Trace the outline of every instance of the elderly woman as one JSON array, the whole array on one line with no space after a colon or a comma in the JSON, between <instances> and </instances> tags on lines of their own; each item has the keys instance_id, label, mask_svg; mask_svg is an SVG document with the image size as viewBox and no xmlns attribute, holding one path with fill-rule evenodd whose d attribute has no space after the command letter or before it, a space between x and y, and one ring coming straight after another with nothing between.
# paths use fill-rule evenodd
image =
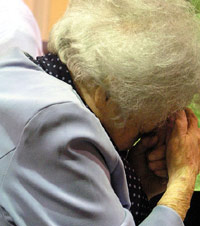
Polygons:
<instances>
[{"instance_id":1,"label":"elderly woman","mask_svg":"<svg viewBox=\"0 0 200 226\"><path fill-rule=\"evenodd\" d=\"M137 224L141 226L181 226L190 204L196 177L200 169L200 135L195 115L186 106L194 99L197 104L200 87L200 47L199 42L200 26L192 6L188 2L181 0L166 1L104 0L72 0L65 15L54 27L49 42L49 54L36 60L17 49L12 49L0 58L0 124L6 131L1 138L0 155L0 221L1 225L33 226L37 225L48 226L133 226ZM163 191L164 194L152 212L147 216L145 197L144 192L149 198ZM142 214L145 220L140 224Z\"/></svg>"}]
</instances>

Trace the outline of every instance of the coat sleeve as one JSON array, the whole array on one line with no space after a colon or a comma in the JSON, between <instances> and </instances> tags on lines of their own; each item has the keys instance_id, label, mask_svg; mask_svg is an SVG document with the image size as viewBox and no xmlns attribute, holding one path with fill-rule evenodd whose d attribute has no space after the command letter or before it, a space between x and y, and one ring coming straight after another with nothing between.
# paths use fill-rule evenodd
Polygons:
<instances>
[{"instance_id":1,"label":"coat sleeve","mask_svg":"<svg viewBox=\"0 0 200 226\"><path fill-rule=\"evenodd\" d=\"M153 226L157 225L162 226L184 226L183 222L180 216L172 209L166 206L160 205L159 205L155 207L151 213L139 226Z\"/></svg>"}]
</instances>

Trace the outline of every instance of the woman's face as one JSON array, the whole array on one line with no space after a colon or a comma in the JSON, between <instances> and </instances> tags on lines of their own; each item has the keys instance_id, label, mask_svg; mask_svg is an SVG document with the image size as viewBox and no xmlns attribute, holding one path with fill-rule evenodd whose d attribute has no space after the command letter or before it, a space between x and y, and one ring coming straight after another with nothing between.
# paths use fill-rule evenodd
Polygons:
<instances>
[{"instance_id":1,"label":"woman's face","mask_svg":"<svg viewBox=\"0 0 200 226\"><path fill-rule=\"evenodd\" d=\"M116 104L112 102L111 98L110 100L106 100L102 103L103 107L100 110L98 116L98 117L105 128L109 135L117 146L119 150L126 150L131 147L140 136L142 134L151 132L155 127L155 123L153 126L152 124L146 125L141 125L137 122L140 120L137 120L134 116L130 116L123 126L122 127L118 127L115 122L119 122L123 120L118 116L120 115L119 110ZM114 118L118 119L114 122L113 120Z\"/></svg>"},{"instance_id":2,"label":"woman's face","mask_svg":"<svg viewBox=\"0 0 200 226\"><path fill-rule=\"evenodd\" d=\"M148 133L155 128L152 126L143 125L141 126L138 121L134 115L130 115L128 119L122 127L117 126L120 122L124 121L120 115L120 110L117 104L111 98L106 95L106 91L101 87L96 87L88 91L88 89L84 89L84 85L76 83L79 88L79 92L82 97L92 110L99 119L109 135L119 150L126 150L132 146L139 137L140 133Z\"/></svg>"},{"instance_id":3,"label":"woman's face","mask_svg":"<svg viewBox=\"0 0 200 226\"><path fill-rule=\"evenodd\" d=\"M130 148L137 138L139 134L139 128L134 117L129 117L129 118L122 127L116 126L123 120L120 116L119 117L120 113L118 106L113 102L111 98L106 98L103 91L100 90L100 91L95 99L96 109L98 109L95 113L96 115L99 119L109 135L119 150L125 150L129 148Z\"/></svg>"}]
</instances>

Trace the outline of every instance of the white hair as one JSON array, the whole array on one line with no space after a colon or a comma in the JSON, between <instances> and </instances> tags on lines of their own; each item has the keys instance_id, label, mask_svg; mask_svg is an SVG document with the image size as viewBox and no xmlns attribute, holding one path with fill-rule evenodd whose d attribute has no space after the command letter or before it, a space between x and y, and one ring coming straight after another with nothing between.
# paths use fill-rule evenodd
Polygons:
<instances>
[{"instance_id":1,"label":"white hair","mask_svg":"<svg viewBox=\"0 0 200 226\"><path fill-rule=\"evenodd\" d=\"M129 114L133 114L145 124L153 123L156 124L166 119L169 115L187 106L191 101L194 95L200 93L200 23L195 14L195 10L191 4L184 0L72 0L64 16L54 27L50 35L49 50L54 53L58 54L62 61L66 64L77 80L87 81L87 83L103 86L106 90L107 94L120 106L122 116L126 118Z\"/></svg>"}]
</instances>

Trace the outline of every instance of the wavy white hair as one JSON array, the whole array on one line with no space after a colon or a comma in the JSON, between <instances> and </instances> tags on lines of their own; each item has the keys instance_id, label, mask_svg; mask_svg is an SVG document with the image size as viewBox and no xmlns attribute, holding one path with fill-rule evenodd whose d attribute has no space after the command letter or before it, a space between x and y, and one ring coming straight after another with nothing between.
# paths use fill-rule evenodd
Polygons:
<instances>
[{"instance_id":1,"label":"wavy white hair","mask_svg":"<svg viewBox=\"0 0 200 226\"><path fill-rule=\"evenodd\" d=\"M51 33L48 47L51 52L58 54L62 61L66 64L77 80L87 81L88 84L102 86L106 89L107 93L120 107L122 116L126 119L129 114L134 114L137 120L141 120L143 124L156 124L166 119L168 115L173 113L178 110L182 109L190 103L194 95L200 93L200 22L195 15L195 11L192 5L188 2L184 0L71 0L65 15L54 27Z\"/></svg>"}]
</instances>

